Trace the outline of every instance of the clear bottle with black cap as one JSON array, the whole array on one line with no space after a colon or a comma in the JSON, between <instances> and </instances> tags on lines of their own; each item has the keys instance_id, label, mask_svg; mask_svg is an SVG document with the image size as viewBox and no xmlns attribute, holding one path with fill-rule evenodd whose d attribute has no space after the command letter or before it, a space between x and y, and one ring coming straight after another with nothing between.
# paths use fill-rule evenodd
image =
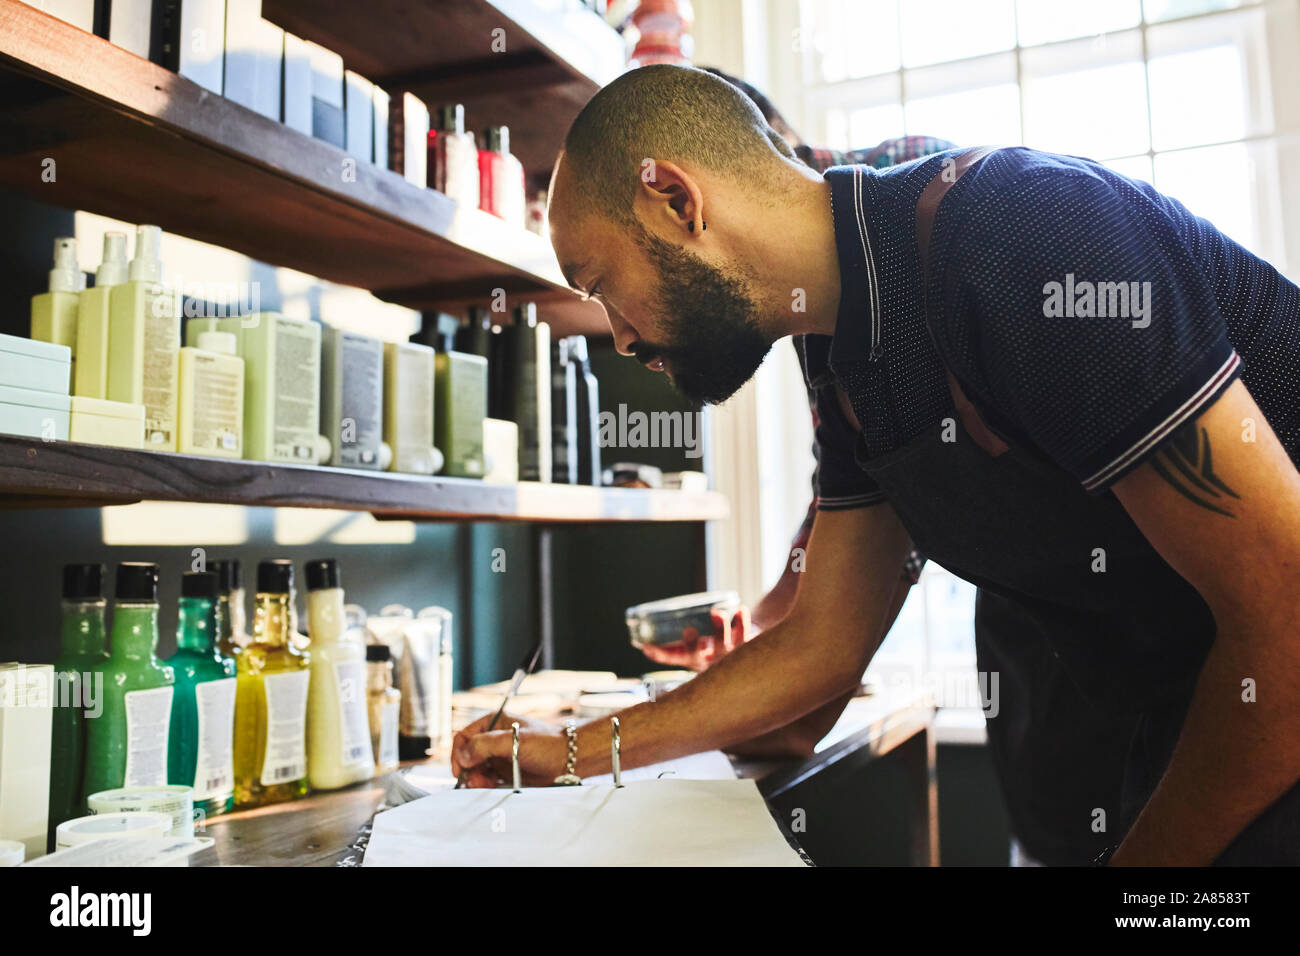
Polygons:
<instances>
[{"instance_id":1,"label":"clear bottle with black cap","mask_svg":"<svg viewBox=\"0 0 1300 956\"><path fill-rule=\"evenodd\" d=\"M371 644L366 646L367 702L369 724L376 775L395 770L399 762L399 715L402 694L393 685L393 668L391 648L384 644Z\"/></svg>"},{"instance_id":2,"label":"clear bottle with black cap","mask_svg":"<svg viewBox=\"0 0 1300 956\"><path fill-rule=\"evenodd\" d=\"M234 660L221 654L216 643L221 630L220 579L215 572L187 572L183 575L179 608L176 653L167 660L176 677L170 729L168 783L192 787L194 807L211 816L227 812L232 806L234 786L233 757L233 722L236 686L236 666Z\"/></svg>"},{"instance_id":3,"label":"clear bottle with black cap","mask_svg":"<svg viewBox=\"0 0 1300 956\"><path fill-rule=\"evenodd\" d=\"M86 722L86 758L83 791L86 795L116 788L166 785L170 721L174 679L173 671L155 656L158 642L158 592L159 570L156 564L129 562L117 565L109 657L90 670L91 695L99 698L90 708L99 714Z\"/></svg>"},{"instance_id":4,"label":"clear bottle with black cap","mask_svg":"<svg viewBox=\"0 0 1300 956\"><path fill-rule=\"evenodd\" d=\"M310 785L315 789L330 790L368 779L375 773L366 704L365 645L360 632L349 629L337 560L320 558L306 563L308 625L312 644L307 729L307 748Z\"/></svg>"},{"instance_id":5,"label":"clear bottle with black cap","mask_svg":"<svg viewBox=\"0 0 1300 956\"><path fill-rule=\"evenodd\" d=\"M219 627L217 647L221 656L234 660L249 640L241 562L236 559L222 559L210 562L209 568L218 578L217 614Z\"/></svg>"},{"instance_id":6,"label":"clear bottle with black cap","mask_svg":"<svg viewBox=\"0 0 1300 956\"><path fill-rule=\"evenodd\" d=\"M85 713L92 707L95 689L86 678L95 667L108 659L106 624L106 603L103 592L104 566L100 564L69 564L63 570L61 650L54 663L55 685L52 697L53 715L48 825L51 835L59 824L82 814L85 795L82 790L85 749Z\"/></svg>"},{"instance_id":7,"label":"clear bottle with black cap","mask_svg":"<svg viewBox=\"0 0 1300 956\"><path fill-rule=\"evenodd\" d=\"M598 382L592 371L587 340L583 335L567 336L569 357L575 367L577 379L576 422L577 466L577 484L600 486L602 473L599 424L600 406Z\"/></svg>"},{"instance_id":8,"label":"clear bottle with black cap","mask_svg":"<svg viewBox=\"0 0 1300 956\"><path fill-rule=\"evenodd\" d=\"M282 559L261 561L258 566L252 638L237 659L237 679L234 750L236 807L251 806L291 800L308 791L308 772L306 748L306 724L310 655L295 648L291 639L291 593L293 589L293 563Z\"/></svg>"}]
</instances>

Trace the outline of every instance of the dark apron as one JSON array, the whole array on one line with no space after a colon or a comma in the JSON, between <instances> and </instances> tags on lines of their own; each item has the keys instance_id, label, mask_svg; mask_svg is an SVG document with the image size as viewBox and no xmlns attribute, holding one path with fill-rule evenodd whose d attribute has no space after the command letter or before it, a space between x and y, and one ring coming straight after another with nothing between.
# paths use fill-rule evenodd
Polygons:
<instances>
[{"instance_id":1,"label":"dark apron","mask_svg":"<svg viewBox=\"0 0 1300 956\"><path fill-rule=\"evenodd\" d=\"M1023 446L993 457L977 445L954 413L955 442L942 441L942 424L892 452L866 460L859 442L859 465L883 490L918 551L977 586L1014 602L1039 630L1082 697L1102 714L1133 719L1136 727L1125 772L1121 819L1107 824L1117 843L1150 795L1167 764L1215 630L1212 614L1198 592L1167 565L1137 528L1113 494L1087 495L1071 475ZM1218 862L1300 864L1300 787L1295 786L1238 837ZM883 410L854 407L860 422ZM850 378L860 382L871 371L861 367ZM1103 548L1105 571L1093 569Z\"/></svg>"}]
</instances>

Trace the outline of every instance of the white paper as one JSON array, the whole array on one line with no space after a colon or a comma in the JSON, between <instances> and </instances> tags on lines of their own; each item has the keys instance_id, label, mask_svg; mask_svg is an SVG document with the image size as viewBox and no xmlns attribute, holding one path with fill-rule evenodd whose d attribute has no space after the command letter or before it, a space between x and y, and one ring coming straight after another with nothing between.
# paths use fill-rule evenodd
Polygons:
<instances>
[{"instance_id":1,"label":"white paper","mask_svg":"<svg viewBox=\"0 0 1300 956\"><path fill-rule=\"evenodd\" d=\"M507 790L445 790L377 815L363 865L376 866L803 866L801 859L778 828L752 780L636 780L617 790L608 784L526 789L518 793Z\"/></svg>"}]
</instances>

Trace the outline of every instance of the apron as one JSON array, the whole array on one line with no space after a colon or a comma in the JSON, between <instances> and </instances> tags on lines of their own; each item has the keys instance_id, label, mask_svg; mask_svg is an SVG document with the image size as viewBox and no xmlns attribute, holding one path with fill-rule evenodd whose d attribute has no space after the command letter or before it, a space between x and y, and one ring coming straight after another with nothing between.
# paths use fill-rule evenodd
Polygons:
<instances>
[{"instance_id":1,"label":"apron","mask_svg":"<svg viewBox=\"0 0 1300 956\"><path fill-rule=\"evenodd\" d=\"M993 435L999 454L989 452L990 436L954 377L948 373L955 414L897 449L868 459L860 438L857 463L879 486L921 553L974 584L1016 604L1044 637L1062 668L1087 701L1104 714L1130 717L1136 726L1125 771L1120 827L1107 826L1118 844L1162 775L1180 731L1196 679L1215 636L1214 618L1201 596L1158 555L1111 492L1089 496L1074 478L1027 444L1008 446ZM1296 785L1241 834L1219 860L1234 863L1300 863L1300 784ZM866 395L887 386L880 363L865 359L834 368L838 381L854 383L848 398L863 429L891 409L867 406ZM957 177L936 176L918 204L918 234L925 249L939 197L983 152L958 162ZM863 386L878 377L876 388Z\"/></svg>"}]
</instances>

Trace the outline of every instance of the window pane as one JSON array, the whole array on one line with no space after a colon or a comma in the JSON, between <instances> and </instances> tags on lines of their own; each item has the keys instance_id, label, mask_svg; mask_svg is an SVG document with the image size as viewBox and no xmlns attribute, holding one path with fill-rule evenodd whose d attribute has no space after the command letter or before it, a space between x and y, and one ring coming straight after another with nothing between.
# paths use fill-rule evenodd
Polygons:
<instances>
[{"instance_id":1,"label":"window pane","mask_svg":"<svg viewBox=\"0 0 1300 956\"><path fill-rule=\"evenodd\" d=\"M1041 149L1102 159L1145 152L1149 145L1145 71L1141 59L1141 38L1137 31L1105 38L1104 44L1089 40L1026 51L1022 54L1026 144Z\"/></svg>"},{"instance_id":2,"label":"window pane","mask_svg":"<svg viewBox=\"0 0 1300 956\"><path fill-rule=\"evenodd\" d=\"M1119 159L1106 160L1103 164L1115 171L1130 178L1154 184L1151 160L1149 156L1144 155Z\"/></svg>"},{"instance_id":3,"label":"window pane","mask_svg":"<svg viewBox=\"0 0 1300 956\"><path fill-rule=\"evenodd\" d=\"M805 0L801 16L801 30L811 38L811 61L812 77L815 82L830 83L897 70L900 65L898 31L898 0Z\"/></svg>"},{"instance_id":4,"label":"window pane","mask_svg":"<svg viewBox=\"0 0 1300 956\"><path fill-rule=\"evenodd\" d=\"M1246 115L1244 109L1243 63L1240 50L1225 41L1219 45L1151 58L1149 65L1153 141L1157 150L1236 139L1246 135Z\"/></svg>"},{"instance_id":5,"label":"window pane","mask_svg":"<svg viewBox=\"0 0 1300 956\"><path fill-rule=\"evenodd\" d=\"M903 109L899 103L854 111L849 118L850 142L850 149L865 149L873 147L884 140L904 135Z\"/></svg>"},{"instance_id":6,"label":"window pane","mask_svg":"<svg viewBox=\"0 0 1300 956\"><path fill-rule=\"evenodd\" d=\"M1144 0L1145 17L1149 21L1158 21L1235 8L1241 5L1240 0Z\"/></svg>"},{"instance_id":7,"label":"window pane","mask_svg":"<svg viewBox=\"0 0 1300 956\"><path fill-rule=\"evenodd\" d=\"M1162 192L1182 202L1193 214L1209 220L1220 230L1242 245L1259 254L1259 233L1253 186L1254 172L1247 146L1240 143L1157 155L1155 159L1155 186Z\"/></svg>"},{"instance_id":8,"label":"window pane","mask_svg":"<svg viewBox=\"0 0 1300 956\"><path fill-rule=\"evenodd\" d=\"M1275 116L1285 116L1296 95L1291 86L1295 60L1294 41L1270 43L1270 39L1298 35L1294 2L1257 9L1149 27L1148 42L1153 144L1155 150L1204 145L1246 137L1272 134L1277 126Z\"/></svg>"},{"instance_id":9,"label":"window pane","mask_svg":"<svg viewBox=\"0 0 1300 956\"><path fill-rule=\"evenodd\" d=\"M1141 20L1140 0L1090 0L1083 2L1076 0L1019 0L1017 5L1019 41L1023 46L1100 34L1136 26Z\"/></svg>"},{"instance_id":10,"label":"window pane","mask_svg":"<svg viewBox=\"0 0 1300 956\"><path fill-rule=\"evenodd\" d=\"M1013 0L907 0L902 5L902 46L903 64L909 67L936 63L1010 49L1015 46L1015 21Z\"/></svg>"}]
</instances>

